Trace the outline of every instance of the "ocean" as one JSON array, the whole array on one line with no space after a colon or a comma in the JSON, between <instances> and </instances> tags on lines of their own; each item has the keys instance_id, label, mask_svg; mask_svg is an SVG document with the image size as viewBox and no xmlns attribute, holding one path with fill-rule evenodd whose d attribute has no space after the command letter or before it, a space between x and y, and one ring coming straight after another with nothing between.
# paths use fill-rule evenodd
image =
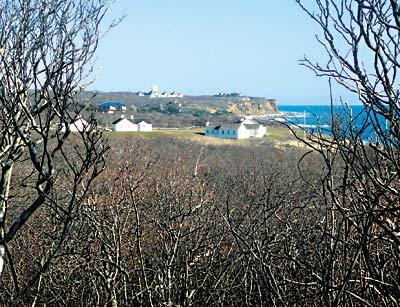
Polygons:
<instances>
[{"instance_id":1,"label":"ocean","mask_svg":"<svg viewBox=\"0 0 400 307\"><path fill-rule=\"evenodd\" d=\"M361 139L367 142L375 139L376 137L373 127L372 122L368 122L368 116L362 105L356 105L348 106L336 105L332 108L328 105L278 105L279 114L272 116L261 116L260 119L271 121L275 121L282 122L286 124L300 127L312 132L321 132L325 134L332 134L332 121L340 122L340 133L344 136L349 133L350 122L352 122L353 131L361 131ZM382 129L386 129L386 123L384 119L378 118L379 125ZM365 128L365 121L369 124Z\"/></svg>"}]
</instances>

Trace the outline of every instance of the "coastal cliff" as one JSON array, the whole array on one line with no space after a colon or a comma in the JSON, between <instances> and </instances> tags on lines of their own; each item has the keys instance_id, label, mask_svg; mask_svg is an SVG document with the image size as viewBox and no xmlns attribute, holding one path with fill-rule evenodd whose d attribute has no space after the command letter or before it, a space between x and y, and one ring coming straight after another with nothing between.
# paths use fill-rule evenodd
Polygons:
<instances>
[{"instance_id":1,"label":"coastal cliff","mask_svg":"<svg viewBox=\"0 0 400 307\"><path fill-rule=\"evenodd\" d=\"M250 115L248 114L257 115L263 115L277 113L276 100L273 99L255 98L245 101L235 102L229 102L227 109L227 112L234 114L241 115Z\"/></svg>"}]
</instances>

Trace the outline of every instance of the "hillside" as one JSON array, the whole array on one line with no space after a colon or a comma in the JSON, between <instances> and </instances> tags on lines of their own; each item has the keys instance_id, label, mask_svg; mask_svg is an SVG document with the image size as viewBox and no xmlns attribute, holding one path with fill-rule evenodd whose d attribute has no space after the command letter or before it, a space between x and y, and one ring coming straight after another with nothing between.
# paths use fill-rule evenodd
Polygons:
<instances>
[{"instance_id":1,"label":"hillside","mask_svg":"<svg viewBox=\"0 0 400 307\"><path fill-rule=\"evenodd\" d=\"M273 99L268 99L257 97L221 97L208 95L206 96L185 96L182 98L152 98L144 96L139 96L135 93L131 92L82 92L79 97L80 102L87 104L96 105L101 102L108 101L120 101L126 103L130 109L142 113L150 112L171 113L169 114L180 113L201 114L229 113L233 115L243 115L247 114L260 115L275 113L277 111L276 106L276 101Z\"/></svg>"},{"instance_id":2,"label":"hillside","mask_svg":"<svg viewBox=\"0 0 400 307\"><path fill-rule=\"evenodd\" d=\"M144 120L152 123L154 127L169 128L203 127L206 122L225 122L235 120L239 117L247 114L260 115L270 114L277 112L276 104L276 100L254 97L226 96L185 96L181 98L151 98L147 96L139 96L135 93L131 92L91 92L87 91L79 94L78 101L90 111L95 113L99 126L110 127L114 120L122 115ZM117 112L113 114L99 112L97 104L106 101L117 101L125 103L128 108L126 112L122 113Z\"/></svg>"}]
</instances>

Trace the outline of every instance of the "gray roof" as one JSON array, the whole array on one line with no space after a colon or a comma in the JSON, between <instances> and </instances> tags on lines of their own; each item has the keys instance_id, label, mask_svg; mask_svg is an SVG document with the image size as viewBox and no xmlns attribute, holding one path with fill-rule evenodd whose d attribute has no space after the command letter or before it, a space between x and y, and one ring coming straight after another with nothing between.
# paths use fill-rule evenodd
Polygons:
<instances>
[{"instance_id":1,"label":"gray roof","mask_svg":"<svg viewBox=\"0 0 400 307\"><path fill-rule=\"evenodd\" d=\"M214 125L210 125L205 128L208 130L218 130L237 129L243 124L239 123L222 123L224 124Z\"/></svg>"},{"instance_id":2,"label":"gray roof","mask_svg":"<svg viewBox=\"0 0 400 307\"><path fill-rule=\"evenodd\" d=\"M248 129L258 129L260 126L260 124L244 124L244 126Z\"/></svg>"},{"instance_id":3,"label":"gray roof","mask_svg":"<svg viewBox=\"0 0 400 307\"><path fill-rule=\"evenodd\" d=\"M219 130L221 126L222 125L210 125L205 128L208 130Z\"/></svg>"},{"instance_id":4,"label":"gray roof","mask_svg":"<svg viewBox=\"0 0 400 307\"><path fill-rule=\"evenodd\" d=\"M225 124L226 123L222 124L220 129L222 130L229 129L235 129L235 130L240 128L242 125L242 123L235 123L231 124L229 123Z\"/></svg>"}]
</instances>

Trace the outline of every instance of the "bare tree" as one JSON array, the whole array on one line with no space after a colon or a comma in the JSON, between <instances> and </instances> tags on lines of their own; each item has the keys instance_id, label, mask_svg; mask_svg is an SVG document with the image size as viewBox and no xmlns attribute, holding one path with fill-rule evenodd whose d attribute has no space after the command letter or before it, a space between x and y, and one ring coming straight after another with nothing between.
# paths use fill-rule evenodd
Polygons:
<instances>
[{"instance_id":1,"label":"bare tree","mask_svg":"<svg viewBox=\"0 0 400 307\"><path fill-rule=\"evenodd\" d=\"M61 254L63 243L68 240L68 230L80 205L83 200L92 181L103 170L104 160L103 155L107 148L103 142L100 134L91 130L96 127L93 119L89 121L87 130L71 134L70 125L83 112L73 97L90 82L89 76L92 70L92 59L100 37L100 25L109 7L109 0L19 0L15 1L1 0L0 5L0 164L1 168L0 183L0 275L4 270L6 262L14 284L14 303L37 281L39 277L49 266L53 258ZM21 286L18 277L18 269L14 265L13 253L9 245L17 236L24 236L24 229L35 220L40 209L45 209L48 218L43 227L48 227L51 240L49 248L36 268L31 268L33 273L29 281ZM57 124L66 128L62 130L56 128Z\"/></svg>"},{"instance_id":2,"label":"bare tree","mask_svg":"<svg viewBox=\"0 0 400 307\"><path fill-rule=\"evenodd\" d=\"M334 121L332 135L328 137L321 134L312 136L304 141L324 158L326 166L326 173L323 179L323 192L326 214L316 230L326 244L323 251L319 251L325 258L319 272L312 270L313 274L317 274L322 288L323 303L330 306L353 304L395 306L400 298L399 268L400 230L399 212L400 208L399 190L400 174L399 126L400 122L399 86L400 50L400 6L397 0L316 0L315 11L305 6L302 1L296 0L302 9L320 26L323 36L317 40L324 48L329 59L326 65L321 65L306 58L300 62L310 68L319 76L327 76L357 95L364 108L363 114L355 118L350 111L342 121ZM316 268L307 261L302 265Z\"/></svg>"}]
</instances>

